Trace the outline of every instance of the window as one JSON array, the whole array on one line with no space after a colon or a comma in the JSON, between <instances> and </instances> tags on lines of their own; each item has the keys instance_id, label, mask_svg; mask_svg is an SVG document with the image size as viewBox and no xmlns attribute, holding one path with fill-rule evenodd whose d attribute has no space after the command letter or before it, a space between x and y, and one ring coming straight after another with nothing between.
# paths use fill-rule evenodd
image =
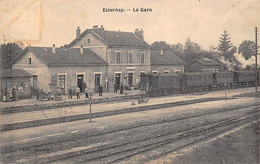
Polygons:
<instances>
[{"instance_id":1,"label":"window","mask_svg":"<svg viewBox=\"0 0 260 164\"><path fill-rule=\"evenodd\" d=\"M158 74L158 71L156 70L151 72L153 73L151 74Z\"/></svg>"},{"instance_id":2,"label":"window","mask_svg":"<svg viewBox=\"0 0 260 164\"><path fill-rule=\"evenodd\" d=\"M30 58L28 58L28 64L32 64L32 59Z\"/></svg>"},{"instance_id":3,"label":"window","mask_svg":"<svg viewBox=\"0 0 260 164\"><path fill-rule=\"evenodd\" d=\"M144 75L145 73L145 71L141 71L140 70L139 75Z\"/></svg>"},{"instance_id":4,"label":"window","mask_svg":"<svg viewBox=\"0 0 260 164\"><path fill-rule=\"evenodd\" d=\"M90 39L88 39L87 42L90 43Z\"/></svg>"},{"instance_id":5,"label":"window","mask_svg":"<svg viewBox=\"0 0 260 164\"><path fill-rule=\"evenodd\" d=\"M119 51L117 52L116 53L115 64L120 64L121 58L121 52Z\"/></svg>"},{"instance_id":6,"label":"window","mask_svg":"<svg viewBox=\"0 0 260 164\"><path fill-rule=\"evenodd\" d=\"M164 70L164 73L169 73L171 71L167 70Z\"/></svg>"},{"instance_id":7,"label":"window","mask_svg":"<svg viewBox=\"0 0 260 164\"><path fill-rule=\"evenodd\" d=\"M133 63L133 52L128 52L128 62L129 64Z\"/></svg>"},{"instance_id":8,"label":"window","mask_svg":"<svg viewBox=\"0 0 260 164\"><path fill-rule=\"evenodd\" d=\"M140 63L143 64L144 64L145 52L141 52L140 55Z\"/></svg>"},{"instance_id":9,"label":"window","mask_svg":"<svg viewBox=\"0 0 260 164\"><path fill-rule=\"evenodd\" d=\"M65 75L58 75L58 86L60 89L64 89L65 87Z\"/></svg>"}]
</instances>

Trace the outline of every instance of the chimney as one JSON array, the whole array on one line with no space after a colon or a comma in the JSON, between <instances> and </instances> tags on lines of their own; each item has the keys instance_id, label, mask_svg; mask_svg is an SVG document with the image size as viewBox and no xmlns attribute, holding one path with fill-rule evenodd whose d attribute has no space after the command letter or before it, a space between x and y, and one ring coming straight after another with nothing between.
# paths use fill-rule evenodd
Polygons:
<instances>
[{"instance_id":1,"label":"chimney","mask_svg":"<svg viewBox=\"0 0 260 164\"><path fill-rule=\"evenodd\" d=\"M80 50L80 54L83 54L83 46L81 44Z\"/></svg>"},{"instance_id":2,"label":"chimney","mask_svg":"<svg viewBox=\"0 0 260 164\"><path fill-rule=\"evenodd\" d=\"M134 32L135 35L141 39L144 40L144 33L142 27L140 31L137 27Z\"/></svg>"},{"instance_id":3,"label":"chimney","mask_svg":"<svg viewBox=\"0 0 260 164\"><path fill-rule=\"evenodd\" d=\"M162 48L160 54L163 55L163 51Z\"/></svg>"},{"instance_id":4,"label":"chimney","mask_svg":"<svg viewBox=\"0 0 260 164\"><path fill-rule=\"evenodd\" d=\"M52 51L52 53L56 53L55 46L55 44L53 44Z\"/></svg>"},{"instance_id":5,"label":"chimney","mask_svg":"<svg viewBox=\"0 0 260 164\"><path fill-rule=\"evenodd\" d=\"M78 28L76 30L76 38L79 38L81 31L78 25Z\"/></svg>"},{"instance_id":6,"label":"chimney","mask_svg":"<svg viewBox=\"0 0 260 164\"><path fill-rule=\"evenodd\" d=\"M102 25L101 24L101 29L105 30L104 29L104 26Z\"/></svg>"}]
</instances>

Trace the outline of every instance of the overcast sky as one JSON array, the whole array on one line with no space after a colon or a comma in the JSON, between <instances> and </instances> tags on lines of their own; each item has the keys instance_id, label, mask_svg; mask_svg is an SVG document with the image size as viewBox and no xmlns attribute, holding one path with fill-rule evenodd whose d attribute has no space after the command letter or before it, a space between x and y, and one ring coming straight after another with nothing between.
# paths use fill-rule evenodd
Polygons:
<instances>
[{"instance_id":1,"label":"overcast sky","mask_svg":"<svg viewBox=\"0 0 260 164\"><path fill-rule=\"evenodd\" d=\"M221 33L226 29L230 34L233 44L237 46L244 40L255 40L255 27L260 25L260 0L159 0L78 0L0 0L0 39L1 43L6 42L20 41L33 46L52 46L53 43L59 46L70 43L75 37L76 29L78 25L82 31L95 25L102 25L108 30L133 32L135 28L143 28L145 41L150 44L156 41L165 41L172 44L180 43L184 43L188 36L189 38L207 50L211 45L217 46ZM126 10L130 8L130 11L121 12L103 12L103 8L117 8ZM132 8L151 8L153 12L133 12Z\"/></svg>"}]
</instances>

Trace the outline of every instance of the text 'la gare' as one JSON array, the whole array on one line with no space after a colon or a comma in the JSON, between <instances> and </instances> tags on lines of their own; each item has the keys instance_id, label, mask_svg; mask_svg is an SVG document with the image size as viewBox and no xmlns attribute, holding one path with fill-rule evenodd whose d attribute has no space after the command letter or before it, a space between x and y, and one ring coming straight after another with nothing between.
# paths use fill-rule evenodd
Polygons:
<instances>
[{"instance_id":1,"label":"text 'la gare'","mask_svg":"<svg viewBox=\"0 0 260 164\"><path fill-rule=\"evenodd\" d=\"M152 12L152 9L150 8L133 8L133 12Z\"/></svg>"}]
</instances>

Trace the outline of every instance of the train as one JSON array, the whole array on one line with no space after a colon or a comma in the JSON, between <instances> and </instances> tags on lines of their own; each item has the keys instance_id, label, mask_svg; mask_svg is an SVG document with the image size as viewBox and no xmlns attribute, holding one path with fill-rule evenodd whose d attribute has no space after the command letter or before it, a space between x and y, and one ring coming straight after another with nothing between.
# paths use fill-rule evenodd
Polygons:
<instances>
[{"instance_id":1,"label":"train","mask_svg":"<svg viewBox=\"0 0 260 164\"><path fill-rule=\"evenodd\" d=\"M140 75L140 88L141 92L146 92L150 96L167 95L177 93L186 93L200 91L228 88L242 87L249 86L255 86L255 76L256 76L254 71L230 71L228 72L195 72L185 73L163 74L144 74ZM259 72L257 77L259 78Z\"/></svg>"}]
</instances>

